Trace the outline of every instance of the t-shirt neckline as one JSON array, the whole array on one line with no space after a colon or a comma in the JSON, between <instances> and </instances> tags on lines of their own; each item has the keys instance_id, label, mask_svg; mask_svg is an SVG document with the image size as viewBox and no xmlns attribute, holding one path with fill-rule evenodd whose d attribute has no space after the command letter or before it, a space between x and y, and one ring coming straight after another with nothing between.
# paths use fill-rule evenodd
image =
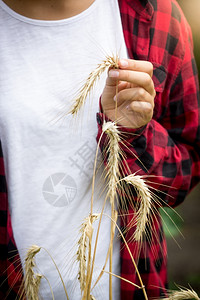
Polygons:
<instances>
[{"instance_id":1,"label":"t-shirt neckline","mask_svg":"<svg viewBox=\"0 0 200 300\"><path fill-rule=\"evenodd\" d=\"M68 18L57 20L47 20L35 19L24 16L18 13L11 8L2 0L0 0L0 7L10 15L14 18L19 20L25 23L28 23L33 25L44 26L56 26L69 24L77 21L88 16L95 8L98 2L98 0L95 0L87 9L76 15Z\"/></svg>"}]
</instances>

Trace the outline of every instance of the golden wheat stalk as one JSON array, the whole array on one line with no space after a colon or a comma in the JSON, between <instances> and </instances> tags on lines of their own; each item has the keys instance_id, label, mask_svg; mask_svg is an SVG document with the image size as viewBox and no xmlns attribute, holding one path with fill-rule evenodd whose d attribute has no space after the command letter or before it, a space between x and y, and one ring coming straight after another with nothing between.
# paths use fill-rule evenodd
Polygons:
<instances>
[{"instance_id":1,"label":"golden wheat stalk","mask_svg":"<svg viewBox=\"0 0 200 300\"><path fill-rule=\"evenodd\" d=\"M103 72L110 67L113 68L118 68L118 56L114 57L115 56L107 56L103 62L97 65L96 69L91 72L86 80L85 84L83 86L80 90L77 96L73 101L74 103L69 113L73 115L77 115L83 105L85 104L87 96L90 94L95 84L100 77Z\"/></svg>"},{"instance_id":2,"label":"golden wheat stalk","mask_svg":"<svg viewBox=\"0 0 200 300\"><path fill-rule=\"evenodd\" d=\"M134 173L123 178L122 180L123 180L128 184L132 185L135 189L137 194L139 205L139 209L137 210L136 217L136 229L134 235L134 239L141 242L146 229L146 225L148 222L148 217L150 213L152 204L152 200L151 193L143 177Z\"/></svg>"},{"instance_id":3,"label":"golden wheat stalk","mask_svg":"<svg viewBox=\"0 0 200 300\"><path fill-rule=\"evenodd\" d=\"M114 171L117 167L117 174L116 179L113 181L113 185L109 180L108 184L109 186L108 191L105 198L99 220L99 223L97 231L94 249L94 252L92 262L91 273L89 282L88 287L88 294L87 292L88 296L91 288L92 275L93 271L96 252L97 246L100 227L104 209L107 201L109 197L111 200L109 201L114 204L115 192L113 193L114 190L116 190L116 185L114 182L118 181L119 171L118 165L115 164L113 165L110 159L110 166L115 166ZM119 133L117 129L117 126L111 122L107 122L110 124L104 123L103 126L103 130L97 146L97 151L98 151L99 146L101 138L102 138L103 134L109 132L109 129L113 128L114 135L117 137L117 145L119 144L118 141L120 140L119 137ZM91 212L93 207L94 182L95 176L96 162L96 158L95 160L93 175L92 191L91 206ZM106 177L110 178L112 177L112 173L116 173L115 172L109 172L109 170L111 171L111 167L108 166L107 171ZM119 155L119 151L121 156L120 148L117 147L116 151L115 152L117 155L117 161L120 156ZM110 251L110 246L112 243L113 228L111 228L111 235L109 249ZM112 210L113 214L113 218L115 218L114 206L113 206ZM109 152L109 147L106 147L105 151ZM112 149L112 143L108 143L111 147ZM110 133L112 133L112 130L110 130ZM97 157L97 152L96 153L96 157ZM109 137L108 138L110 141ZM109 160L108 163L109 165Z\"/></svg>"},{"instance_id":4,"label":"golden wheat stalk","mask_svg":"<svg viewBox=\"0 0 200 300\"><path fill-rule=\"evenodd\" d=\"M124 278L113 274L113 276L117 277L124 281L125 281L138 288L143 290L143 292L145 300L148 300L147 294L141 277L136 263L133 257L132 253L124 236L120 228L114 219L112 219L109 215L105 214L104 215L108 217L115 226L119 232L120 235L123 240L126 247L130 256L132 262L137 274L139 281L141 285L142 286L139 286L132 282ZM102 272L105 272L105 267L106 263L105 263L103 268L95 283L92 288L92 291L95 286L96 286L102 275Z\"/></svg>"},{"instance_id":5,"label":"golden wheat stalk","mask_svg":"<svg viewBox=\"0 0 200 300\"><path fill-rule=\"evenodd\" d=\"M51 259L51 260L53 263L57 271L63 286L67 300L69 300L69 297L65 286L64 281L61 274L59 269L56 263L51 254L46 248L42 247L40 248L42 249L48 254ZM53 297L53 292L51 286L50 287L52 295ZM50 285L50 284L47 278L45 277L43 278L46 278L49 285Z\"/></svg>"},{"instance_id":6,"label":"golden wheat stalk","mask_svg":"<svg viewBox=\"0 0 200 300\"><path fill-rule=\"evenodd\" d=\"M86 290L87 286L88 279L90 275L91 263L91 246L93 230L93 226L92 225L94 222L99 216L99 214L94 214L85 218L85 219L81 226L80 233L81 234L80 238L78 242L77 259L77 260L79 264L79 268L78 279L80 283L80 288L82 293ZM89 244L88 257L88 264L87 261L87 248Z\"/></svg>"},{"instance_id":7,"label":"golden wheat stalk","mask_svg":"<svg viewBox=\"0 0 200 300\"><path fill-rule=\"evenodd\" d=\"M40 284L42 277L42 275L34 273L34 269L36 265L35 262L35 256L41 249L42 248L35 245L32 245L28 250L26 255L25 262L25 268L24 285L25 293L28 300L39 300L38 296Z\"/></svg>"},{"instance_id":8,"label":"golden wheat stalk","mask_svg":"<svg viewBox=\"0 0 200 300\"><path fill-rule=\"evenodd\" d=\"M191 290L189 289L184 288L184 289L179 287L179 291L170 291L170 294L168 298L162 298L162 300L178 300L191 299L200 300L200 299L195 291L192 288Z\"/></svg>"},{"instance_id":9,"label":"golden wheat stalk","mask_svg":"<svg viewBox=\"0 0 200 300\"><path fill-rule=\"evenodd\" d=\"M141 287L134 283L120 276L113 273L112 272L112 276L113 276L121 280L126 282L135 287L139 289L142 289L144 287ZM110 274L110 272L105 270L102 271L105 273Z\"/></svg>"}]
</instances>

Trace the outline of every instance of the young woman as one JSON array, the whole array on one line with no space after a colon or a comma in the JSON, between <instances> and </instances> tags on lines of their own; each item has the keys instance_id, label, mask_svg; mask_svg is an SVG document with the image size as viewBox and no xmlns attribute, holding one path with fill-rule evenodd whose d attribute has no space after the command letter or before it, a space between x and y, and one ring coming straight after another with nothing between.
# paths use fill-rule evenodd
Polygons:
<instances>
[{"instance_id":1,"label":"young woman","mask_svg":"<svg viewBox=\"0 0 200 300\"><path fill-rule=\"evenodd\" d=\"M102 132L102 125L105 118L115 121L115 109L117 96L117 123L126 140L123 149L131 172L142 175L149 174L153 185L159 191L157 195L163 204L175 206L182 202L190 189L198 182L200 171L199 156L200 148L198 82L196 69L193 55L190 29L178 5L175 0L118 0L0 0L0 105L1 173L0 208L1 212L0 225L0 293L1 299L14 299L19 296L25 257L28 248L35 244L46 249L52 254L64 280L70 299L81 299L81 294L77 279L78 265L75 261L78 231L84 219L90 212L91 184L96 147L95 135L99 139ZM167 287L166 256L166 244L162 231L162 224L158 215L155 219L152 215L152 230L148 229L148 237L143 243L138 259L138 267L149 299L163 296ZM68 114L75 94L81 86L83 81L96 65L113 53L120 54L119 69L112 69L99 81L76 124L72 121L72 116ZM113 263L113 272L134 283L140 284L128 251L116 238L114 242ZM56 299L67 299L54 266L44 249L37 257L37 265L41 274L48 278ZM97 278L105 260L110 238L110 220L103 216L95 263L94 278ZM113 278L113 299L144 299L143 291L130 283ZM109 279L105 273L92 293L96 299L109 299ZM122 218L121 226L130 229L126 238L135 257L138 244L129 238L136 228L128 228L133 215L133 208L129 206L129 213ZM95 193L94 213L100 212L104 199L101 186ZM51 293L47 281L42 279L39 293L43 299L51 299ZM106 146L106 139L103 135L101 143L102 151ZM104 211L110 212L109 203ZM97 176L100 185L101 172Z\"/></svg>"}]
</instances>

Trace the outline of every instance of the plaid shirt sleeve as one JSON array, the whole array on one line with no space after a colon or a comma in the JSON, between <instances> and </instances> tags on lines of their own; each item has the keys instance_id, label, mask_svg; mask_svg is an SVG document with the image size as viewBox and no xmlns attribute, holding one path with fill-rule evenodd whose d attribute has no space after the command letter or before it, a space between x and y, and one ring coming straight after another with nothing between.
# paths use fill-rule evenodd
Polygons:
<instances>
[{"instance_id":1,"label":"plaid shirt sleeve","mask_svg":"<svg viewBox=\"0 0 200 300\"><path fill-rule=\"evenodd\" d=\"M193 56L191 32L187 22L180 8L175 0L162 0L141 1L119 0L124 36L130 58L151 61L154 66L153 80L157 94L155 100L155 107L153 119L145 126L137 131L125 128L121 129L126 139L122 148L126 155L126 161L132 173L147 174L151 175L152 186L158 189L157 196L161 198L163 205L167 204L174 207L182 202L187 194L199 181L200 171L200 156L199 88L195 61ZM157 219L153 217L152 225L153 231L148 231L149 240L144 240L138 259L137 254L138 244L130 239L135 229L130 227L126 238L130 241L129 246L138 261L138 265L149 299L160 297L164 292L167 285L166 256L166 242L163 236L162 223L158 214ZM126 248L122 244L121 257L121 276L133 282L139 283ZM142 292L129 284L122 281L121 286L121 299L144 299ZM102 123L105 116L101 113L97 113L98 131L97 141L100 137L102 132ZM123 218L122 227L128 228L134 212L129 208L129 215ZM103 135L100 145L103 153L106 137Z\"/></svg>"},{"instance_id":2,"label":"plaid shirt sleeve","mask_svg":"<svg viewBox=\"0 0 200 300\"><path fill-rule=\"evenodd\" d=\"M0 299L5 299L9 300L18 299L16 295L19 295L20 288L22 281L22 270L18 252L15 243L12 230L11 221L10 215L8 207L8 199L6 182L3 158L2 148L0 143Z\"/></svg>"}]
</instances>

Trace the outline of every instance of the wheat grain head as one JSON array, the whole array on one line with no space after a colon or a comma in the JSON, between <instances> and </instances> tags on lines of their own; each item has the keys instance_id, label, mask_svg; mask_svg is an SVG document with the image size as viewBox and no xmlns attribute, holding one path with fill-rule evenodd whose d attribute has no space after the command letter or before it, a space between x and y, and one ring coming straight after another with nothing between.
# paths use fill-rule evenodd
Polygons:
<instances>
[{"instance_id":1,"label":"wheat grain head","mask_svg":"<svg viewBox=\"0 0 200 300\"><path fill-rule=\"evenodd\" d=\"M40 284L42 277L42 275L38 274L37 275L34 271L35 263L35 256L41 249L41 247L39 247L36 245L32 245L28 250L26 255L25 262L25 268L24 285L25 293L28 300L39 300L38 295Z\"/></svg>"},{"instance_id":2,"label":"wheat grain head","mask_svg":"<svg viewBox=\"0 0 200 300\"><path fill-rule=\"evenodd\" d=\"M200 299L197 294L193 289L187 289L179 288L179 291L170 291L170 294L168 298L162 298L162 300L178 300L191 299L200 300Z\"/></svg>"},{"instance_id":3,"label":"wheat grain head","mask_svg":"<svg viewBox=\"0 0 200 300\"><path fill-rule=\"evenodd\" d=\"M134 235L134 239L137 241L141 241L144 233L145 233L146 225L148 222L148 217L150 213L152 204L150 191L143 177L134 173L134 174L129 175L122 179L126 182L126 183L132 185L135 189L137 194L138 200L140 204L136 214L136 229Z\"/></svg>"},{"instance_id":4,"label":"wheat grain head","mask_svg":"<svg viewBox=\"0 0 200 300\"><path fill-rule=\"evenodd\" d=\"M108 193L110 200L111 205L114 201L116 193L117 182L119 182L120 170L119 172L120 153L121 153L119 144L120 140L119 129L118 131L117 125L113 122L104 122L103 124L102 131L107 134L108 138L108 143L107 152L108 156L107 165L108 188Z\"/></svg>"},{"instance_id":5,"label":"wheat grain head","mask_svg":"<svg viewBox=\"0 0 200 300\"><path fill-rule=\"evenodd\" d=\"M79 268L78 279L80 283L80 287L82 293L83 292L85 288L87 271L87 261L86 263L87 257L87 247L89 242L91 243L93 231L93 227L92 225L95 220L99 217L99 214L94 214L85 218L84 221L81 226L80 233L80 238L78 242L78 248L76 256L77 260L79 264Z\"/></svg>"},{"instance_id":6,"label":"wheat grain head","mask_svg":"<svg viewBox=\"0 0 200 300\"><path fill-rule=\"evenodd\" d=\"M80 90L77 96L73 101L74 103L72 107L69 112L71 114L75 116L77 115L83 105L85 104L87 96L90 94L95 84L100 77L103 72L110 67L113 68L118 68L118 56L107 56L103 62L97 65L96 69L91 72L86 80L85 84L83 86Z\"/></svg>"}]
</instances>

